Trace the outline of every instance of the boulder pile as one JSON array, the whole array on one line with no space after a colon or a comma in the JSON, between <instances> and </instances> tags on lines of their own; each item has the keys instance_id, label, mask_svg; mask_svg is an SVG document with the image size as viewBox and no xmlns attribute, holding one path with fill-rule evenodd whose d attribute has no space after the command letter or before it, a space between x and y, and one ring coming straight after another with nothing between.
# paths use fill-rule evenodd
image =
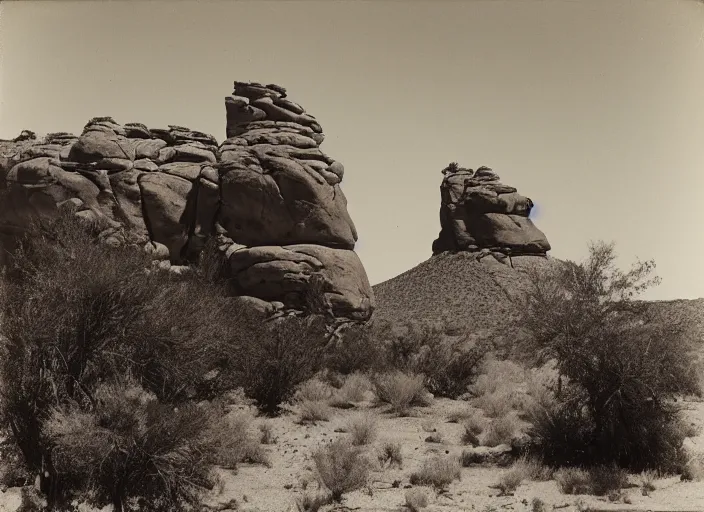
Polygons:
<instances>
[{"instance_id":1,"label":"boulder pile","mask_svg":"<svg viewBox=\"0 0 704 512\"><path fill-rule=\"evenodd\" d=\"M532 255L545 255L550 249L550 245L545 235L535 226L530 218L533 202L528 198L519 194L516 188L501 183L499 176L490 168L482 166L475 171L471 169L463 168L454 163L443 170L444 177L441 187L441 207L440 212L441 232L433 244L433 255L449 251L465 251L477 253L478 257L491 254L497 260L505 263L511 256Z\"/></svg>"},{"instance_id":2,"label":"boulder pile","mask_svg":"<svg viewBox=\"0 0 704 512\"><path fill-rule=\"evenodd\" d=\"M225 262L225 277L231 282L233 291L264 311L310 310L312 295L320 296L313 306L336 319L367 320L374 309L373 294L361 262L354 251L357 234L340 187L345 167L319 150L323 137L321 125L299 105L287 99L284 87L236 81L234 94L226 98L227 138L221 145L213 136L179 126L151 130L140 123L119 124L109 117L97 117L88 122L79 138L68 133L54 133L42 138L27 130L11 141L0 141L0 246L9 249L34 216L51 216L67 207L99 228L100 238L107 243L140 245L165 267L179 270L198 259L208 240L213 240Z\"/></svg>"}]
</instances>

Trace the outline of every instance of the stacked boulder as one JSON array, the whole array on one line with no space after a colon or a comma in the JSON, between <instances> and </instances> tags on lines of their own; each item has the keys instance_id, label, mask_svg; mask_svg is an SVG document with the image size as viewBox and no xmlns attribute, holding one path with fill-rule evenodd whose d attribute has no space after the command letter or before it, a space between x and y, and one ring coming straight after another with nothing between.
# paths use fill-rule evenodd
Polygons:
<instances>
[{"instance_id":1,"label":"stacked boulder","mask_svg":"<svg viewBox=\"0 0 704 512\"><path fill-rule=\"evenodd\" d=\"M66 133L50 134L41 140L27 130L11 141L0 141L0 248L8 249L36 216L54 216L65 206L97 227L105 243L138 245L151 254L161 267L181 271L188 263L196 261L209 239L216 240L232 290L264 311L320 309L336 319L367 320L373 312L373 295L364 268L353 249L357 238L340 186L344 167L317 149L323 138L321 126L299 106L287 99L284 88L236 82L234 95L226 100L228 138L220 146L213 136L178 126L154 130L137 123L119 124L109 117L93 118L78 137Z\"/></svg>"},{"instance_id":2,"label":"stacked boulder","mask_svg":"<svg viewBox=\"0 0 704 512\"><path fill-rule=\"evenodd\" d=\"M501 183L498 175L489 168L483 166L475 171L461 167L454 163L443 170L444 177L441 187L441 207L440 211L441 231L438 238L433 242L433 255L449 251L461 251L476 252L478 256L492 254L498 261L507 262L511 255L545 255L551 248L546 236L535 226L530 218L533 202L528 198L519 194L516 188Z\"/></svg>"}]
</instances>

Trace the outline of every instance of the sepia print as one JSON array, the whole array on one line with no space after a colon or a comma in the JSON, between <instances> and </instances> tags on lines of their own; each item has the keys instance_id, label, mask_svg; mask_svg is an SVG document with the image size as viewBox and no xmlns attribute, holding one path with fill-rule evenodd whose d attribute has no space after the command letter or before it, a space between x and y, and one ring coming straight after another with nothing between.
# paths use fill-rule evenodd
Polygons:
<instances>
[{"instance_id":1,"label":"sepia print","mask_svg":"<svg viewBox=\"0 0 704 512\"><path fill-rule=\"evenodd\" d=\"M153 1L44 0L0 2L0 511L250 511L268 512L704 510L704 229L704 92L704 3L697 0L215 0Z\"/></svg>"}]
</instances>

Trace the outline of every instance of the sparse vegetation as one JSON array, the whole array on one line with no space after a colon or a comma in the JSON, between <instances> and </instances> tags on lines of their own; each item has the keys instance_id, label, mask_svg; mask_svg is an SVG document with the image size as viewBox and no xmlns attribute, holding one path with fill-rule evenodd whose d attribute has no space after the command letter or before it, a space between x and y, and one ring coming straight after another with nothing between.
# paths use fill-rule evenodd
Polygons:
<instances>
[{"instance_id":1,"label":"sparse vegetation","mask_svg":"<svg viewBox=\"0 0 704 512\"><path fill-rule=\"evenodd\" d=\"M600 243L591 245L589 258L582 264L567 262L549 276L533 274L532 288L524 305L525 316L521 319L528 335L523 344L523 354L536 354L533 363L541 364L553 359L559 374L554 404L533 414L536 446L550 464L616 465L638 471L650 468L669 472L678 471L684 462L682 446L684 435L678 410L672 400L679 394L702 394L691 356L691 350L680 326L661 317L656 318L645 304L635 300L636 296L659 281L653 274L655 266L652 261L636 263L628 273L616 268L614 246Z\"/></svg>"},{"instance_id":2,"label":"sparse vegetation","mask_svg":"<svg viewBox=\"0 0 704 512\"><path fill-rule=\"evenodd\" d=\"M515 413L511 412L504 416L493 420L489 424L481 440L482 445L490 447L495 447L503 444L510 445L512 441L521 431L525 426Z\"/></svg>"},{"instance_id":3,"label":"sparse vegetation","mask_svg":"<svg viewBox=\"0 0 704 512\"><path fill-rule=\"evenodd\" d=\"M396 442L386 441L381 446L378 453L378 459L382 466L385 466L402 468L403 463L402 450L401 444Z\"/></svg>"},{"instance_id":4,"label":"sparse vegetation","mask_svg":"<svg viewBox=\"0 0 704 512\"><path fill-rule=\"evenodd\" d=\"M640 474L640 481L642 494L645 496L649 496L653 492L656 490L655 482L659 477L658 472L653 470L646 470Z\"/></svg>"},{"instance_id":5,"label":"sparse vegetation","mask_svg":"<svg viewBox=\"0 0 704 512\"><path fill-rule=\"evenodd\" d=\"M413 488L407 490L405 494L405 504L408 509L412 512L418 512L427 507L428 505L428 497L426 491L422 489L418 488Z\"/></svg>"},{"instance_id":6,"label":"sparse vegetation","mask_svg":"<svg viewBox=\"0 0 704 512\"><path fill-rule=\"evenodd\" d=\"M393 411L400 415L406 415L411 406L424 406L429 404L427 397L427 392L424 387L422 375L404 373L399 371L377 375L372 380L376 397L380 402L390 404Z\"/></svg>"},{"instance_id":7,"label":"sparse vegetation","mask_svg":"<svg viewBox=\"0 0 704 512\"><path fill-rule=\"evenodd\" d=\"M512 495L524 480L525 476L520 468L511 468L503 473L495 487L501 491L501 495Z\"/></svg>"},{"instance_id":8,"label":"sparse vegetation","mask_svg":"<svg viewBox=\"0 0 704 512\"><path fill-rule=\"evenodd\" d=\"M367 445L372 443L376 437L377 433L377 421L373 414L367 412L365 413L358 413L349 420L346 425L347 432L349 432L351 441L353 445L358 446Z\"/></svg>"},{"instance_id":9,"label":"sparse vegetation","mask_svg":"<svg viewBox=\"0 0 704 512\"><path fill-rule=\"evenodd\" d=\"M343 494L363 487L367 483L370 469L370 461L365 457L360 448L344 440L337 440L322 447L313 454L313 458L320 481L331 493L333 501L340 502Z\"/></svg>"},{"instance_id":10,"label":"sparse vegetation","mask_svg":"<svg viewBox=\"0 0 704 512\"><path fill-rule=\"evenodd\" d=\"M430 459L426 459L419 470L411 474L409 482L413 485L430 485L438 489L443 489L455 480L459 480L461 475L461 468L458 460L454 457L437 455Z\"/></svg>"},{"instance_id":11,"label":"sparse vegetation","mask_svg":"<svg viewBox=\"0 0 704 512\"><path fill-rule=\"evenodd\" d=\"M332 409L326 402L320 401L305 400L300 402L296 405L299 415L299 421L302 423L316 423L322 421L329 421L333 413Z\"/></svg>"}]
</instances>

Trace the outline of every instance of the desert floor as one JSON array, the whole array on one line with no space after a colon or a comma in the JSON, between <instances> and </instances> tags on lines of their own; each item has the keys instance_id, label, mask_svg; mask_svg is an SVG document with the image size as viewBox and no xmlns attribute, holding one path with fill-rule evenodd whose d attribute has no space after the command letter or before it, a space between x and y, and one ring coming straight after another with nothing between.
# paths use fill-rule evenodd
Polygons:
<instances>
[{"instance_id":1,"label":"desert floor","mask_svg":"<svg viewBox=\"0 0 704 512\"><path fill-rule=\"evenodd\" d=\"M461 442L462 425L447 422L448 415L463 406L463 402L436 398L430 406L415 408L412 417L397 417L370 402L359 403L354 409L335 409L332 419L314 424L300 424L296 414L288 413L276 418L253 417L250 427L254 436L259 434L259 424L268 422L275 440L273 444L262 445L270 458L270 467L258 464L240 464L236 471L220 470L222 483L207 500L214 509L269 512L296 512L296 500L306 492L315 494L316 485L313 478L314 464L310 455L320 445L350 434L339 432L351 417L365 410L377 417L377 437L368 447L371 454L386 440L402 443L403 465L401 469L377 468L373 471L368 488L346 494L341 505L327 505L320 510L397 511L408 510L404 505L410 474L435 453L459 455L465 447ZM439 493L428 487L423 487L429 497L427 511L473 511L484 512L508 510L529 511L534 498L539 498L546 504L546 510L618 510L687 511L704 510L704 482L682 482L678 476L655 480L656 490L646 497L642 494L637 474L631 476L632 486L624 491L627 500L613 503L605 497L566 495L560 492L555 481L523 482L513 495L503 496L493 487L506 468L476 466L462 469L461 480L453 482L445 492ZM12 488L0 494L0 512L15 511L20 503L20 489ZM685 402L687 418L693 423L704 427L704 402ZM693 452L704 453L704 433L686 440ZM442 438L441 444L424 441L434 429ZM231 414L254 414L254 410L242 405ZM224 507L234 499L238 507ZM400 481L400 485L393 486L394 481Z\"/></svg>"}]
</instances>

